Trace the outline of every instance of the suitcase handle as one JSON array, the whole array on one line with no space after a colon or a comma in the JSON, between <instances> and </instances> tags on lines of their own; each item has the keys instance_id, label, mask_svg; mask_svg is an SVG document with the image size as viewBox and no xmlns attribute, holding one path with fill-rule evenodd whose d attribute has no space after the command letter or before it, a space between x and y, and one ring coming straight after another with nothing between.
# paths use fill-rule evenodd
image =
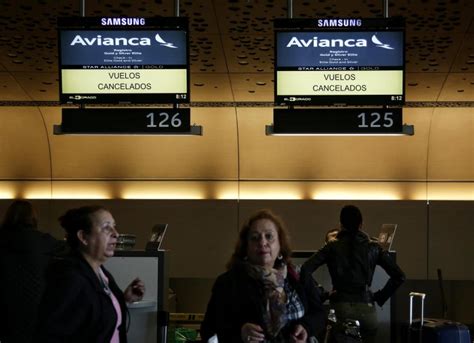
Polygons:
<instances>
[{"instance_id":1,"label":"suitcase handle","mask_svg":"<svg viewBox=\"0 0 474 343\"><path fill-rule=\"evenodd\" d=\"M410 299L410 308L409 319L409 323L410 327L412 325L413 317L413 298L416 297L420 297L421 299L421 313L420 326L423 326L424 318L424 300L426 296L426 294L425 293L415 292L411 292L409 293Z\"/></svg>"}]
</instances>

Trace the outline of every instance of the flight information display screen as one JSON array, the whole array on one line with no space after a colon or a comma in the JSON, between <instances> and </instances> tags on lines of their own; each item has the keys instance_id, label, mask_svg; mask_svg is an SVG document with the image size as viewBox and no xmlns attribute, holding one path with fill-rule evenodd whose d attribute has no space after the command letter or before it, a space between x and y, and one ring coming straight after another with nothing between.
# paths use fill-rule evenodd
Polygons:
<instances>
[{"instance_id":1,"label":"flight information display screen","mask_svg":"<svg viewBox=\"0 0 474 343\"><path fill-rule=\"evenodd\" d=\"M81 104L100 103L185 103L189 101L188 22L186 18L90 18L60 18L58 28L59 46L60 102Z\"/></svg>"},{"instance_id":2,"label":"flight information display screen","mask_svg":"<svg viewBox=\"0 0 474 343\"><path fill-rule=\"evenodd\" d=\"M404 29L402 19L308 19L302 20L282 19L275 21L275 103L283 105L333 105L337 104L358 105L401 105L405 102L404 85L405 64L404 57Z\"/></svg>"}]
</instances>

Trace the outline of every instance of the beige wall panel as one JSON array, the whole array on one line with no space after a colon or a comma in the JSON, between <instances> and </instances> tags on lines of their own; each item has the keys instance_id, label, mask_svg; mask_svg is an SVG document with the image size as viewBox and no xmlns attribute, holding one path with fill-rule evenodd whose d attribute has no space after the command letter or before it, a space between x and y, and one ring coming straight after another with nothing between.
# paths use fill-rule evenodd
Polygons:
<instances>
[{"instance_id":1,"label":"beige wall panel","mask_svg":"<svg viewBox=\"0 0 474 343\"><path fill-rule=\"evenodd\" d=\"M437 101L471 101L474 97L474 72L467 73L466 71L461 73L450 73L447 78L444 84L439 97Z\"/></svg>"},{"instance_id":2,"label":"beige wall panel","mask_svg":"<svg viewBox=\"0 0 474 343\"><path fill-rule=\"evenodd\" d=\"M431 128L428 161L428 180L474 180L474 108L437 108L434 112Z\"/></svg>"},{"instance_id":3,"label":"beige wall panel","mask_svg":"<svg viewBox=\"0 0 474 343\"><path fill-rule=\"evenodd\" d=\"M215 9L218 14L217 18L220 32L224 34L231 33L236 37L247 35L247 32L254 34L265 33L269 33L273 26L271 18L283 18L287 16L287 13L285 7L286 3L281 3L277 2L265 5L263 1L255 2L230 3L223 1L215 1L214 3Z\"/></svg>"},{"instance_id":4,"label":"beige wall panel","mask_svg":"<svg viewBox=\"0 0 474 343\"><path fill-rule=\"evenodd\" d=\"M190 44L190 69L191 73L203 72L222 73L227 73L227 67L221 40L221 36L217 34L201 33L193 34L189 36L191 40Z\"/></svg>"},{"instance_id":5,"label":"beige wall panel","mask_svg":"<svg viewBox=\"0 0 474 343\"><path fill-rule=\"evenodd\" d=\"M229 73L271 73L273 70L273 60L274 56L273 45L273 35L269 34L272 30L272 29L262 34L247 34L244 36L236 34L226 35L222 35L223 47L225 51L226 60ZM267 22L271 22L269 19Z\"/></svg>"},{"instance_id":6,"label":"beige wall panel","mask_svg":"<svg viewBox=\"0 0 474 343\"><path fill-rule=\"evenodd\" d=\"M474 281L455 281L448 283L451 286L448 290L447 294L448 314L448 318L452 318L455 316L450 314L456 314L455 320L464 323L474 324L474 314L472 310L474 307L474 295L472 291L474 288ZM471 339L473 334L471 328Z\"/></svg>"},{"instance_id":7,"label":"beige wall panel","mask_svg":"<svg viewBox=\"0 0 474 343\"><path fill-rule=\"evenodd\" d=\"M201 313L205 313L212 292L212 288L215 280L214 276L211 278L174 278L170 279L169 287L176 293L176 310L174 311L170 305L170 312Z\"/></svg>"},{"instance_id":8,"label":"beige wall panel","mask_svg":"<svg viewBox=\"0 0 474 343\"><path fill-rule=\"evenodd\" d=\"M150 236L152 226L157 223L168 223L169 225L165 239L163 243L163 248L170 251L170 277L194 277L199 278L214 277L225 270L224 266L234 245L237 225L237 201L197 201L121 200L61 200L52 203L51 213L43 227L57 237L63 237L63 231L60 227L57 218L70 208L87 205L98 204L104 206L110 210L116 221L119 233L129 233L137 235L136 249L143 249Z\"/></svg>"},{"instance_id":9,"label":"beige wall panel","mask_svg":"<svg viewBox=\"0 0 474 343\"><path fill-rule=\"evenodd\" d=\"M474 181L458 182L450 182L429 182L427 186L427 199L432 200L446 200L469 201L474 201Z\"/></svg>"},{"instance_id":10,"label":"beige wall panel","mask_svg":"<svg viewBox=\"0 0 474 343\"><path fill-rule=\"evenodd\" d=\"M447 73L414 73L416 72L408 73L407 71L406 76L405 88L406 96L406 101L437 101L442 88L445 81L447 77Z\"/></svg>"},{"instance_id":11,"label":"beige wall panel","mask_svg":"<svg viewBox=\"0 0 474 343\"><path fill-rule=\"evenodd\" d=\"M208 101L230 102L234 101L234 98L229 78L227 73L192 73L190 86L191 98L191 102L203 102Z\"/></svg>"},{"instance_id":12,"label":"beige wall panel","mask_svg":"<svg viewBox=\"0 0 474 343\"><path fill-rule=\"evenodd\" d=\"M213 34L219 32L219 28L213 1L203 0L195 1L177 2L174 0L166 0L163 2L171 5L172 12L166 15L171 16L175 16L175 7L177 3L180 5L180 16L188 17L190 22L190 30L201 33L209 33ZM155 1L157 7L162 7L161 0L158 2Z\"/></svg>"},{"instance_id":13,"label":"beige wall panel","mask_svg":"<svg viewBox=\"0 0 474 343\"><path fill-rule=\"evenodd\" d=\"M241 181L239 184L239 192L241 200L319 200L422 200L426 200L426 192L427 186L425 182L381 182L369 181L365 182L339 181Z\"/></svg>"},{"instance_id":14,"label":"beige wall panel","mask_svg":"<svg viewBox=\"0 0 474 343\"><path fill-rule=\"evenodd\" d=\"M453 73L454 72L466 73L469 72L472 78L472 72L474 72L474 66L473 62L474 54L474 34L470 34L466 34L464 38L463 44L457 55L455 60L451 69ZM471 28L474 28L472 21L471 23Z\"/></svg>"},{"instance_id":15,"label":"beige wall panel","mask_svg":"<svg viewBox=\"0 0 474 343\"><path fill-rule=\"evenodd\" d=\"M264 200L260 201L240 201L239 221L241 225L254 211L264 208L269 208L282 217L290 231L293 250L315 250L323 245L326 232L330 229L339 226L339 211L346 204L354 204L361 209L364 220L363 228L370 236L377 236L382 223L395 223L399 224L393 247L397 252L397 261L408 277L412 279L426 279L427 261L427 232L426 207L424 202L406 201L279 201Z\"/></svg>"},{"instance_id":16,"label":"beige wall panel","mask_svg":"<svg viewBox=\"0 0 474 343\"><path fill-rule=\"evenodd\" d=\"M419 109L408 108L404 109L404 122L415 125L415 136L387 136L369 137L365 136L359 137L325 136L281 137L265 135L265 125L272 123L272 108L239 108L240 174L241 179L246 179L337 180L418 180L426 178L426 157L429 125L431 118L432 109L426 108Z\"/></svg>"},{"instance_id":17,"label":"beige wall panel","mask_svg":"<svg viewBox=\"0 0 474 343\"><path fill-rule=\"evenodd\" d=\"M436 201L430 202L429 211L429 224L430 228L429 235L429 279L437 279L437 269L440 268L443 273L443 277L448 280L474 280L474 252L473 248L474 236L473 226L474 222L474 201L457 202Z\"/></svg>"},{"instance_id":18,"label":"beige wall panel","mask_svg":"<svg viewBox=\"0 0 474 343\"><path fill-rule=\"evenodd\" d=\"M52 184L49 179L41 180L19 180L16 179L12 180L0 180L0 199L13 199L17 198L36 199L50 199L52 195Z\"/></svg>"},{"instance_id":19,"label":"beige wall panel","mask_svg":"<svg viewBox=\"0 0 474 343\"><path fill-rule=\"evenodd\" d=\"M29 96L31 100L36 101L59 101L59 92L58 71L46 73L44 72L18 72L12 73L17 81Z\"/></svg>"},{"instance_id":20,"label":"beige wall panel","mask_svg":"<svg viewBox=\"0 0 474 343\"><path fill-rule=\"evenodd\" d=\"M464 34L460 32L456 33L450 32L448 36L445 32L434 32L434 30L415 30L410 33L410 24L406 37L406 47L405 51L406 69L407 72L441 73L446 73L450 71L451 65L463 41ZM439 45L438 49L433 49L432 43L436 41Z\"/></svg>"},{"instance_id":21,"label":"beige wall panel","mask_svg":"<svg viewBox=\"0 0 474 343\"><path fill-rule=\"evenodd\" d=\"M236 125L235 112L233 108L191 108L191 122L203 126L204 136L128 136L52 135L53 125L60 123L60 108L45 108L49 137L52 145L53 179L81 179L85 178L128 179L233 179L237 177L237 168Z\"/></svg>"},{"instance_id":22,"label":"beige wall panel","mask_svg":"<svg viewBox=\"0 0 474 343\"><path fill-rule=\"evenodd\" d=\"M183 200L217 200L237 199L238 189L238 185L237 181L154 181L144 180L136 181L106 180L102 181L88 180L70 180L66 181L53 181L48 193L42 198L49 198L50 191L53 199L123 199L132 200L136 199L147 200L160 200L158 199L174 200L178 199Z\"/></svg>"},{"instance_id":23,"label":"beige wall panel","mask_svg":"<svg viewBox=\"0 0 474 343\"><path fill-rule=\"evenodd\" d=\"M0 112L0 179L49 179L51 176L49 148L45 125L40 112L37 107L1 107Z\"/></svg>"},{"instance_id":24,"label":"beige wall panel","mask_svg":"<svg viewBox=\"0 0 474 343\"><path fill-rule=\"evenodd\" d=\"M20 85L14 77L9 73L4 72L0 72L0 86L2 90L0 93L0 100L5 101L24 101L31 100L25 91ZM0 64L0 70L4 69Z\"/></svg>"},{"instance_id":25,"label":"beige wall panel","mask_svg":"<svg viewBox=\"0 0 474 343\"><path fill-rule=\"evenodd\" d=\"M381 224L386 223L398 223L396 237L392 247L397 253L397 259L398 263L409 279L426 279L428 249L427 244L427 225L426 202L422 201L403 201L383 202L370 201L366 202L357 202L356 205L360 204L360 207L364 216L364 226L369 234L373 235L377 235Z\"/></svg>"},{"instance_id":26,"label":"beige wall panel","mask_svg":"<svg viewBox=\"0 0 474 343\"><path fill-rule=\"evenodd\" d=\"M231 81L233 93L236 101L240 102L251 101L266 101L273 102L274 98L274 92L273 73L251 73L247 74L239 73L229 74Z\"/></svg>"}]
</instances>

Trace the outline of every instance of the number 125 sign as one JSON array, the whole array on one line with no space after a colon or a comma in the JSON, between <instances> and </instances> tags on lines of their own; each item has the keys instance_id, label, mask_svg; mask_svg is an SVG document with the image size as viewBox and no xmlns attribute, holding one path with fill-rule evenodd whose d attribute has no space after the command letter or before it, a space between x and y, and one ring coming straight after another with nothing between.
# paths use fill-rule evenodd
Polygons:
<instances>
[{"instance_id":1,"label":"number 125 sign","mask_svg":"<svg viewBox=\"0 0 474 343\"><path fill-rule=\"evenodd\" d=\"M306 133L325 134L394 134L401 133L403 129L402 108L331 108L329 109L274 109L274 133L298 133L302 134Z\"/></svg>"}]
</instances>

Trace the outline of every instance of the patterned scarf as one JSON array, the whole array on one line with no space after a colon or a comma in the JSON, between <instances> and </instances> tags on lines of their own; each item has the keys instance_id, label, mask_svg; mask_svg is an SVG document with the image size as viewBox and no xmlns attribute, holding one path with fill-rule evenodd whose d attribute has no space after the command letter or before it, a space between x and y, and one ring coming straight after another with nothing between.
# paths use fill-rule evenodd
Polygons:
<instances>
[{"instance_id":1,"label":"patterned scarf","mask_svg":"<svg viewBox=\"0 0 474 343\"><path fill-rule=\"evenodd\" d=\"M247 263L246 268L249 276L257 281L263 288L264 297L263 306L263 318L264 328L268 336L274 338L278 336L281 329L288 323L287 308L286 304L287 300L287 296L284 287L287 274L287 267L284 263L279 269L269 268L253 265Z\"/></svg>"}]
</instances>

